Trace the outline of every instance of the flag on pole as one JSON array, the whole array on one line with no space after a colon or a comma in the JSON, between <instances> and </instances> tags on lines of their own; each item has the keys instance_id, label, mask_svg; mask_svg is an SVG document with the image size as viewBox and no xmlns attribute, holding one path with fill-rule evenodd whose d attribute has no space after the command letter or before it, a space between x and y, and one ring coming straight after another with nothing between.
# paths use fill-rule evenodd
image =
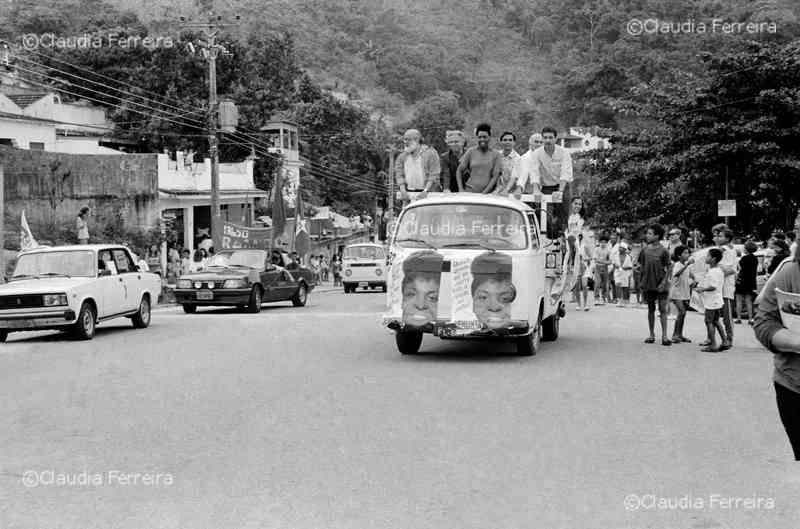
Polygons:
<instances>
[{"instance_id":1,"label":"flag on pole","mask_svg":"<svg viewBox=\"0 0 800 529\"><path fill-rule=\"evenodd\" d=\"M31 231L26 218L24 210L22 211L21 222L20 245L20 251L24 251L32 249L39 247L39 245L35 239Z\"/></svg>"},{"instance_id":2,"label":"flag on pole","mask_svg":"<svg viewBox=\"0 0 800 529\"><path fill-rule=\"evenodd\" d=\"M296 221L295 238L295 251L299 254L301 258L308 253L310 246L310 238L304 218L303 206L300 189L298 187L297 192L296 214L295 217Z\"/></svg>"},{"instance_id":3,"label":"flag on pole","mask_svg":"<svg viewBox=\"0 0 800 529\"><path fill-rule=\"evenodd\" d=\"M274 196L272 212L272 232L273 243L281 238L284 229L286 224L286 214L282 190L283 184L282 173L282 169L277 171L274 184Z\"/></svg>"}]
</instances>

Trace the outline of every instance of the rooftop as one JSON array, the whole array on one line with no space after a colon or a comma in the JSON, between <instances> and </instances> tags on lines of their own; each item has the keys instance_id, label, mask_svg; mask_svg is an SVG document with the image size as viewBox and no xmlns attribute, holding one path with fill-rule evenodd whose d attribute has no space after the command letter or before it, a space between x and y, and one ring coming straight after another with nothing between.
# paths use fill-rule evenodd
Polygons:
<instances>
[{"instance_id":1,"label":"rooftop","mask_svg":"<svg viewBox=\"0 0 800 529\"><path fill-rule=\"evenodd\" d=\"M6 96L21 108L25 108L35 102L48 95L47 93L21 93L17 94L6 94Z\"/></svg>"}]
</instances>

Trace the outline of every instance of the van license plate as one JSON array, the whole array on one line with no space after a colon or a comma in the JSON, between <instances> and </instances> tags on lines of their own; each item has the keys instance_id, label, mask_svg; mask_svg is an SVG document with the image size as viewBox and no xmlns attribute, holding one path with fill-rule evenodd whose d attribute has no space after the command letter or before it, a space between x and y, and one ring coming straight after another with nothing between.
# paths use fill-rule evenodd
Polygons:
<instances>
[{"instance_id":1,"label":"van license plate","mask_svg":"<svg viewBox=\"0 0 800 529\"><path fill-rule=\"evenodd\" d=\"M213 300L213 292L209 291L199 291L201 292L197 292L197 299L200 300Z\"/></svg>"},{"instance_id":2,"label":"van license plate","mask_svg":"<svg viewBox=\"0 0 800 529\"><path fill-rule=\"evenodd\" d=\"M364 288L368 287L368 283L366 282L359 282L358 284L359 288Z\"/></svg>"}]
</instances>

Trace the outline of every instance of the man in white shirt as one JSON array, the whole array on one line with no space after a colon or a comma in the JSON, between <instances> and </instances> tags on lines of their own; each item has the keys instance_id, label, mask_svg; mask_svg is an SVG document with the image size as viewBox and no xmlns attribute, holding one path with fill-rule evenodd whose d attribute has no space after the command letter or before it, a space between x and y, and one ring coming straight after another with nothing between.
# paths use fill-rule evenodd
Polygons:
<instances>
[{"instance_id":1,"label":"man in white shirt","mask_svg":"<svg viewBox=\"0 0 800 529\"><path fill-rule=\"evenodd\" d=\"M552 198L563 205L555 209L548 205L548 211L554 213L552 221L557 234L563 231L560 227L567 215L568 204L565 200L564 193L568 191L568 184L573 181L573 170L571 156L567 150L556 144L557 131L552 127L544 127L541 133L544 145L523 155L520 161L520 168L517 183L515 197L521 198L521 192L530 181L532 185L534 194L552 195ZM529 140L533 143L534 137Z\"/></svg>"},{"instance_id":2,"label":"man in white shirt","mask_svg":"<svg viewBox=\"0 0 800 529\"><path fill-rule=\"evenodd\" d=\"M495 189L495 193L506 197L517 186L517 182L519 178L519 169L521 157L515 150L516 137L513 132L507 131L502 134L500 138L500 142L502 149L500 150L502 165L502 172Z\"/></svg>"},{"instance_id":3,"label":"man in white shirt","mask_svg":"<svg viewBox=\"0 0 800 529\"><path fill-rule=\"evenodd\" d=\"M726 224L718 224L712 228L715 243L723 254L722 259L719 263L719 267L722 271L724 276L722 295L724 301L723 312L722 316L727 338L720 347L721 351L732 348L734 335L733 328L733 304L735 297L735 283L737 271L737 255L732 243L734 233Z\"/></svg>"},{"instance_id":4,"label":"man in white shirt","mask_svg":"<svg viewBox=\"0 0 800 529\"><path fill-rule=\"evenodd\" d=\"M407 204L411 200L410 192L417 193L416 198L424 198L428 191L439 191L440 167L439 154L433 149L421 143L421 133L415 129L409 129L403 135L404 149L395 160L395 174L399 189L400 199Z\"/></svg>"}]
</instances>

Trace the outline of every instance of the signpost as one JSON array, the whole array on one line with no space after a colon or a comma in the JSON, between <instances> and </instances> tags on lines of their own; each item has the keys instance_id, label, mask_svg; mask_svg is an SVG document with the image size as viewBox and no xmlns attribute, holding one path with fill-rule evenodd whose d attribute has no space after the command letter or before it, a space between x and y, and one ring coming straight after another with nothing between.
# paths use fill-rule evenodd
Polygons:
<instances>
[{"instance_id":1,"label":"signpost","mask_svg":"<svg viewBox=\"0 0 800 529\"><path fill-rule=\"evenodd\" d=\"M723 217L736 217L736 200L718 200L718 216Z\"/></svg>"}]
</instances>

